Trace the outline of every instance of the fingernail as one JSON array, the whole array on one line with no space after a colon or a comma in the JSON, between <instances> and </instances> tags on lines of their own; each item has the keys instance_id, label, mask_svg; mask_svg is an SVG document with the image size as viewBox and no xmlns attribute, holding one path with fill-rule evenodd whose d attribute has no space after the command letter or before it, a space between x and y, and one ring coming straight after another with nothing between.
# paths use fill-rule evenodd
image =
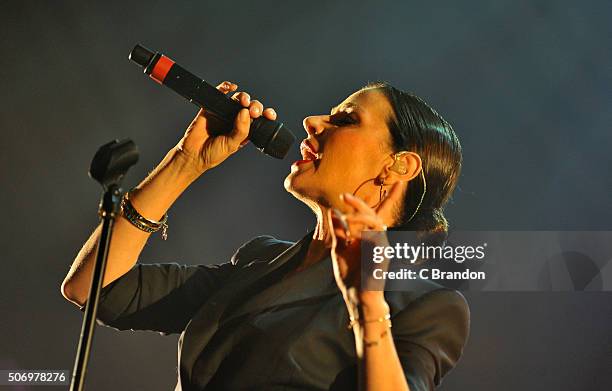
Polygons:
<instances>
[{"instance_id":1,"label":"fingernail","mask_svg":"<svg viewBox=\"0 0 612 391\"><path fill-rule=\"evenodd\" d=\"M343 201L344 201L344 195L342 192L339 196L340 200Z\"/></svg>"},{"instance_id":2,"label":"fingernail","mask_svg":"<svg viewBox=\"0 0 612 391\"><path fill-rule=\"evenodd\" d=\"M270 108L270 110L269 108L270 114L275 115L276 115L276 114L275 110Z\"/></svg>"},{"instance_id":3,"label":"fingernail","mask_svg":"<svg viewBox=\"0 0 612 391\"><path fill-rule=\"evenodd\" d=\"M253 111L255 114L259 114L260 112L260 111L259 107L255 106L254 108L253 106Z\"/></svg>"}]
</instances>

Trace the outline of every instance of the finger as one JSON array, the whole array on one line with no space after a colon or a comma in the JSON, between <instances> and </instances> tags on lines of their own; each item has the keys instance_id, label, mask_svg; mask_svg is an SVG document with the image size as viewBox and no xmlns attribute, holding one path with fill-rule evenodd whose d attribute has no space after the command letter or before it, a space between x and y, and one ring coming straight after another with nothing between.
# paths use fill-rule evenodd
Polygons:
<instances>
[{"instance_id":1,"label":"finger","mask_svg":"<svg viewBox=\"0 0 612 391\"><path fill-rule=\"evenodd\" d=\"M379 214L388 212L392 212L391 211L400 199L403 193L402 189L407 185L407 182L399 181L394 183L387 195L376 209L376 213Z\"/></svg>"},{"instance_id":2,"label":"finger","mask_svg":"<svg viewBox=\"0 0 612 391\"><path fill-rule=\"evenodd\" d=\"M331 209L327 209L327 215L328 225L333 228L330 229L332 238L332 266L334 271L334 275L337 280L340 279L347 275L347 264L341 261L340 254L347 249L347 240L344 230L339 223L338 218Z\"/></svg>"},{"instance_id":3,"label":"finger","mask_svg":"<svg viewBox=\"0 0 612 391\"><path fill-rule=\"evenodd\" d=\"M207 123L207 119L205 114L205 110L201 107L196 115L190 124L187 130L189 132L201 132L206 130Z\"/></svg>"},{"instance_id":4,"label":"finger","mask_svg":"<svg viewBox=\"0 0 612 391\"><path fill-rule=\"evenodd\" d=\"M244 92L236 92L231 98L237 101L244 107L249 107L250 101L250 96L248 93Z\"/></svg>"},{"instance_id":5,"label":"finger","mask_svg":"<svg viewBox=\"0 0 612 391\"><path fill-rule=\"evenodd\" d=\"M349 230L349 226L346 217L346 215L336 208L332 208L332 215L340 225L342 229L346 232L350 231Z\"/></svg>"},{"instance_id":6,"label":"finger","mask_svg":"<svg viewBox=\"0 0 612 391\"><path fill-rule=\"evenodd\" d=\"M250 124L250 120L249 111L243 108L239 112L234 122L234 127L232 131L227 136L227 143L231 152L235 151L239 148L241 143L245 141L248 136L249 132Z\"/></svg>"},{"instance_id":7,"label":"finger","mask_svg":"<svg viewBox=\"0 0 612 391\"><path fill-rule=\"evenodd\" d=\"M350 227L361 225L361 230L378 230L382 231L386 230L386 226L385 226L380 218L376 215L354 214L352 215L346 215L346 221Z\"/></svg>"},{"instance_id":8,"label":"finger","mask_svg":"<svg viewBox=\"0 0 612 391\"><path fill-rule=\"evenodd\" d=\"M225 81L221 83L216 87L216 88L225 94L236 90L238 86L235 84L229 81Z\"/></svg>"},{"instance_id":9,"label":"finger","mask_svg":"<svg viewBox=\"0 0 612 391\"><path fill-rule=\"evenodd\" d=\"M348 245L355 242L355 239L360 240L361 238L361 233L365 228L365 230L370 229L357 219L352 218L350 217L358 215L354 215L344 214L336 208L332 208L334 220L342 231L342 232L339 236L344 239L343 244Z\"/></svg>"},{"instance_id":10,"label":"finger","mask_svg":"<svg viewBox=\"0 0 612 391\"><path fill-rule=\"evenodd\" d=\"M263 110L263 115L268 119L272 120L276 120L277 116L277 115L274 109L272 108L267 108Z\"/></svg>"},{"instance_id":11,"label":"finger","mask_svg":"<svg viewBox=\"0 0 612 391\"><path fill-rule=\"evenodd\" d=\"M360 198L353 195L349 193L343 193L341 198L344 203L350 206L359 212L371 214L375 214L375 211Z\"/></svg>"},{"instance_id":12,"label":"finger","mask_svg":"<svg viewBox=\"0 0 612 391\"><path fill-rule=\"evenodd\" d=\"M328 212L328 220L332 237L332 247L342 247L347 240L348 239L347 235L348 229L345 222L342 220L341 215L337 210L330 209Z\"/></svg>"},{"instance_id":13,"label":"finger","mask_svg":"<svg viewBox=\"0 0 612 391\"><path fill-rule=\"evenodd\" d=\"M348 193L341 193L339 196L341 203L346 207L342 209L352 213L358 212L355 207L345 201L345 195Z\"/></svg>"},{"instance_id":14,"label":"finger","mask_svg":"<svg viewBox=\"0 0 612 391\"><path fill-rule=\"evenodd\" d=\"M200 109L197 114L187 128L181 141L184 148L191 148L195 149L205 141L209 134L206 132L207 126L207 119L204 114L204 110Z\"/></svg>"},{"instance_id":15,"label":"finger","mask_svg":"<svg viewBox=\"0 0 612 391\"><path fill-rule=\"evenodd\" d=\"M249 106L249 111L252 118L255 118L260 117L263 111L263 105L260 101L256 100L252 100Z\"/></svg>"},{"instance_id":16,"label":"finger","mask_svg":"<svg viewBox=\"0 0 612 391\"><path fill-rule=\"evenodd\" d=\"M343 215L342 218L344 221L345 227L345 232L347 239L347 244L350 244L354 239L359 240L361 239L361 235L363 230L367 230L369 228L361 222L359 218L350 218L349 215Z\"/></svg>"}]
</instances>

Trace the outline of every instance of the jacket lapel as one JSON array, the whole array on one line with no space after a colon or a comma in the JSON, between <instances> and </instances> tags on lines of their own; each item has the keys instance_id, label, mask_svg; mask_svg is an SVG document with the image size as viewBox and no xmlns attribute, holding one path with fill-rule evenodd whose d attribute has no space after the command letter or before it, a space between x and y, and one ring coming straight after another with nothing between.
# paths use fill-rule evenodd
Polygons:
<instances>
[{"instance_id":1,"label":"jacket lapel","mask_svg":"<svg viewBox=\"0 0 612 391\"><path fill-rule=\"evenodd\" d=\"M311 237L313 232L311 231L300 240L289 247L280 254L267 262L254 262L240 270L233 276L234 281L221 289L208 300L195 314L179 338L180 365L179 372L179 380L186 377L184 381L192 378L192 369L199 355L214 335L222 321L225 323L224 314L230 310L229 305L239 297L248 288L257 281L286 263L291 257L297 253L305 242Z\"/></svg>"},{"instance_id":2,"label":"jacket lapel","mask_svg":"<svg viewBox=\"0 0 612 391\"><path fill-rule=\"evenodd\" d=\"M315 301L341 294L335 282L333 275L333 270L330 256L304 270L285 279L277 282L270 286L264 287L256 294L249 297L223 316L223 322L231 322L239 317L247 315L253 315L261 312L298 304L301 303Z\"/></svg>"}]
</instances>

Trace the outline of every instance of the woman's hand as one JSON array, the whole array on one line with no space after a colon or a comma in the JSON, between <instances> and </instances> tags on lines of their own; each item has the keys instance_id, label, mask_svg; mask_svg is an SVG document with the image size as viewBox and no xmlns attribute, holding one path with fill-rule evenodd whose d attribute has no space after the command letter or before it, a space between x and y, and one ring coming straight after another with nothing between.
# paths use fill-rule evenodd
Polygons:
<instances>
[{"instance_id":1,"label":"woman's hand","mask_svg":"<svg viewBox=\"0 0 612 391\"><path fill-rule=\"evenodd\" d=\"M362 231L367 230L382 231L382 234L368 235L368 240L372 240L377 243L369 243L370 246L389 246L387 236L385 232L387 228L384 223L383 216L393 216L392 210L400 200L402 193L402 182L397 182L392 187L387 197L375 209L369 206L361 199L345 192L341 197L349 212L343 214L336 209L328 211L328 220L332 236L332 244L331 253L336 283L347 300L349 295L357 294L352 300L357 300L362 304L366 305L371 302L379 304L381 299L384 299L384 283L376 281L376 290L367 290L362 285L362 267L361 263ZM373 262L367 264L372 266L372 270L364 270L365 275L371 278L374 267L386 269L385 263L375 265Z\"/></svg>"},{"instance_id":2,"label":"woman's hand","mask_svg":"<svg viewBox=\"0 0 612 391\"><path fill-rule=\"evenodd\" d=\"M277 116L273 108L264 108L262 103L257 100L251 101L248 92L237 92L231 97L244 107L235 118L232 129L229 133L216 136L211 136L221 130L227 129L228 125L220 121L204 109L200 110L187 129L183 137L175 148L181 159L185 159L187 169L193 169L195 174L199 175L205 171L218 165L248 142L248 136L251 120L262 115L271 120L275 120ZM226 81L217 86L217 89L226 94L236 91L238 86L232 82Z\"/></svg>"}]
</instances>

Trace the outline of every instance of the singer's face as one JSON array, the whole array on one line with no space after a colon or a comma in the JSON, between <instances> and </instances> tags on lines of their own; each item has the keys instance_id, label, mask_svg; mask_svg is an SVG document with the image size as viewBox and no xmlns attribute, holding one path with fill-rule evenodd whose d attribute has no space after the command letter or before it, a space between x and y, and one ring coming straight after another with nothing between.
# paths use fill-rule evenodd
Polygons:
<instances>
[{"instance_id":1,"label":"singer's face","mask_svg":"<svg viewBox=\"0 0 612 391\"><path fill-rule=\"evenodd\" d=\"M365 200L368 205L376 204L379 200L378 186L374 182L381 172L384 160L392 153L390 133L386 123L393 110L384 94L373 88L355 92L332 110L329 115L319 115L306 117L303 122L307 137L301 149L303 159L292 164L291 171L285 180L285 188L296 197L312 207L314 203L324 207L336 207L340 205L339 194L346 192L351 193Z\"/></svg>"}]
</instances>

